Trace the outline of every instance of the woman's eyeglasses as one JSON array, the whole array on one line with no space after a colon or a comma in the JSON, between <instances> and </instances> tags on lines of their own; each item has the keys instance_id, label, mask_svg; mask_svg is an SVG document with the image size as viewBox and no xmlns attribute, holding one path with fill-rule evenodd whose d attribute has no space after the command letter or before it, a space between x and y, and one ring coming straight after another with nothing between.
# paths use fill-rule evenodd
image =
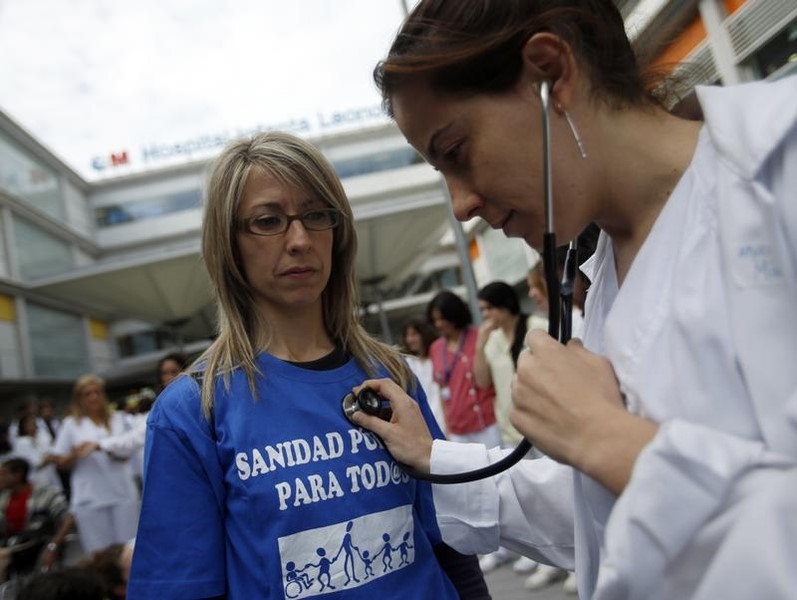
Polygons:
<instances>
[{"instance_id":1,"label":"woman's eyeglasses","mask_svg":"<svg viewBox=\"0 0 797 600\"><path fill-rule=\"evenodd\" d=\"M321 231L331 229L339 225L341 220L341 214L339 210L330 208L309 210L299 214L289 215L281 213L262 214L240 220L239 225L241 229L255 235L268 236L281 234L287 231L291 223L295 220L299 220L307 231Z\"/></svg>"}]
</instances>

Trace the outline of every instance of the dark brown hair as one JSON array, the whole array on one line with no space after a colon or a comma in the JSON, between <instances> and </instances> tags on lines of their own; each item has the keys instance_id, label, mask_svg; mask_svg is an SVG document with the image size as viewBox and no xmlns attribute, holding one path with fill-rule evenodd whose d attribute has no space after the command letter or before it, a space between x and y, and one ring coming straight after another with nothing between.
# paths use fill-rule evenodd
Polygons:
<instances>
[{"instance_id":1,"label":"dark brown hair","mask_svg":"<svg viewBox=\"0 0 797 600\"><path fill-rule=\"evenodd\" d=\"M427 319L430 324L433 324L432 312L436 309L442 318L455 326L457 330L461 331L467 328L472 322L472 316L467 304L456 294L448 290L444 290L437 293L429 302L426 309Z\"/></svg>"},{"instance_id":2,"label":"dark brown hair","mask_svg":"<svg viewBox=\"0 0 797 600\"><path fill-rule=\"evenodd\" d=\"M522 69L522 49L531 36L541 32L549 32L558 36L569 45L588 75L594 96L615 107L640 105L656 101L649 92L653 84L640 74L635 55L626 34L622 16L612 0L423 0L417 6L399 31L386 59L378 63L374 71L374 79L382 94L385 110L393 117L391 96L407 81L424 78L435 90L454 93L495 93L507 91L517 83Z\"/></svg>"},{"instance_id":3,"label":"dark brown hair","mask_svg":"<svg viewBox=\"0 0 797 600\"><path fill-rule=\"evenodd\" d=\"M402 351L408 354L415 354L406 347L405 339L409 329L414 329L421 337L423 347L423 351L421 355L425 359L429 354L429 349L433 341L438 337L436 332L427 322L420 318L413 318L404 323L402 330Z\"/></svg>"},{"instance_id":4,"label":"dark brown hair","mask_svg":"<svg viewBox=\"0 0 797 600\"><path fill-rule=\"evenodd\" d=\"M94 574L99 582L101 583L107 598L114 597L118 589L124 589L127 583L124 576L120 562L124 544L120 543L116 543L95 552L82 560L80 564L86 571Z\"/></svg>"}]
</instances>

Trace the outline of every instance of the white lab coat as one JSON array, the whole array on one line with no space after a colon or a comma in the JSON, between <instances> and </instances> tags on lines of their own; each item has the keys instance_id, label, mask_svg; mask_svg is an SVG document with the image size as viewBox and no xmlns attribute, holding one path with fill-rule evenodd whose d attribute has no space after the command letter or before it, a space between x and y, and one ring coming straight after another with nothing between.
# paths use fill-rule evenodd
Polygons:
<instances>
[{"instance_id":1,"label":"white lab coat","mask_svg":"<svg viewBox=\"0 0 797 600\"><path fill-rule=\"evenodd\" d=\"M28 480L36 485L47 485L62 491L63 486L55 465L50 464L40 467L44 458L51 450L52 440L48 433L41 435L39 431L35 437L27 436L17 436L13 445L13 455L26 460L30 466Z\"/></svg>"},{"instance_id":2,"label":"white lab coat","mask_svg":"<svg viewBox=\"0 0 797 600\"><path fill-rule=\"evenodd\" d=\"M116 457L123 458L129 458L133 475L143 477L144 449L147 431L147 418L149 413L132 415L127 420L129 429L119 434L102 439L98 442L100 449Z\"/></svg>"},{"instance_id":3,"label":"white lab coat","mask_svg":"<svg viewBox=\"0 0 797 600\"><path fill-rule=\"evenodd\" d=\"M409 354L404 357L410 369L416 377L426 395L427 401L434 417L438 425L443 432L446 432L445 418L444 416L439 384L435 381L432 362L430 357L423 358Z\"/></svg>"},{"instance_id":4,"label":"white lab coat","mask_svg":"<svg viewBox=\"0 0 797 600\"><path fill-rule=\"evenodd\" d=\"M586 476L545 458L524 462L497 478L460 486L434 486L435 503L444 540L462 552L487 552L500 545L566 568L576 567L582 599L707 599L789 598L797 592L797 393L797 170L797 76L774 84L759 83L729 88L702 88L697 91L706 119L692 165L678 184L618 291L610 239L603 235L595 255L583 268L594 280L586 306L585 346L610 358L631 411L661 423L660 431L637 459L630 482L619 499ZM432 458L432 472L452 472L475 468L498 459L500 451L435 441Z\"/></svg>"}]
</instances>

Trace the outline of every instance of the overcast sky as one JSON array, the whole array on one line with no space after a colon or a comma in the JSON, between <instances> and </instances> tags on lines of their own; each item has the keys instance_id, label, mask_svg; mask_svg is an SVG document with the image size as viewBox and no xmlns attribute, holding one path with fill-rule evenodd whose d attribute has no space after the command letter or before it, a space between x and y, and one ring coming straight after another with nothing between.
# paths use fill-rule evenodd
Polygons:
<instances>
[{"instance_id":1,"label":"overcast sky","mask_svg":"<svg viewBox=\"0 0 797 600\"><path fill-rule=\"evenodd\" d=\"M385 54L402 18L400 0L15 0L0 0L0 107L87 179L110 173L93 167L107 162L111 153L127 150L133 168L144 168L143 149L171 147L211 136L236 133L261 126L287 125L311 133L331 132L336 113L371 108L371 116L358 121L359 125L378 122L372 111L380 102L370 76L375 62Z\"/></svg>"}]
</instances>

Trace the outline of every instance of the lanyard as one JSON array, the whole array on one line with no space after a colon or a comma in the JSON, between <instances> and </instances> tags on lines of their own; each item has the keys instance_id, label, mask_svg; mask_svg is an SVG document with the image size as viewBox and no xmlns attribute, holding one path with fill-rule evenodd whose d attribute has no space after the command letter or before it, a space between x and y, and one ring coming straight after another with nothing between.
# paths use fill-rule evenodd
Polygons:
<instances>
[{"instance_id":1,"label":"lanyard","mask_svg":"<svg viewBox=\"0 0 797 600\"><path fill-rule=\"evenodd\" d=\"M448 363L448 347L447 343L442 345L442 352L443 380L441 383L447 387L458 359L462 353L464 343L469 332L467 329L461 334L456 352L450 365Z\"/></svg>"}]
</instances>

